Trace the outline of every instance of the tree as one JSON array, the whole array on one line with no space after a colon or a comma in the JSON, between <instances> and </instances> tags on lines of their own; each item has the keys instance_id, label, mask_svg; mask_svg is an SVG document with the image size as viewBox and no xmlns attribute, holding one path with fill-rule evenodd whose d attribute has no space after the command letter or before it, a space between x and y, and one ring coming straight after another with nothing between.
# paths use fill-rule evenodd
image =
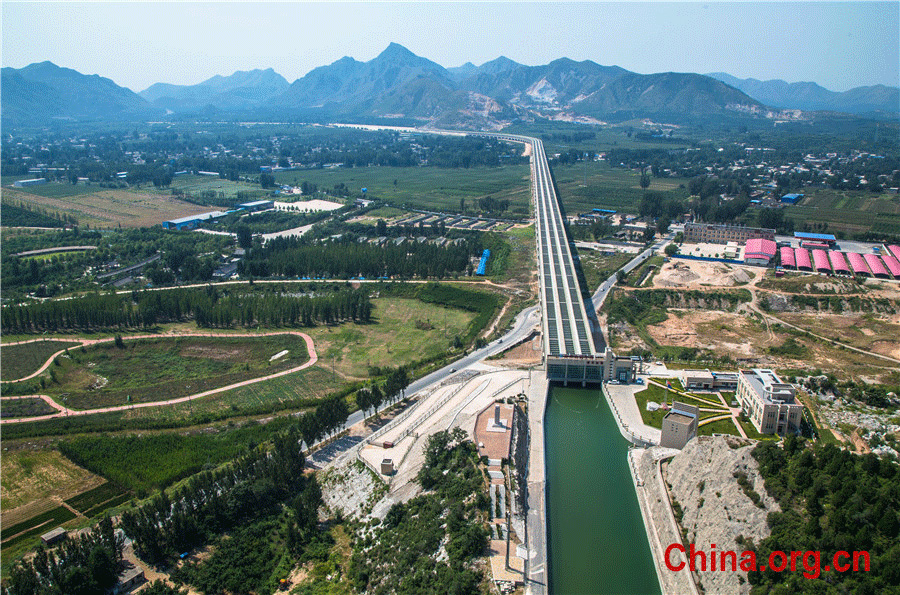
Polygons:
<instances>
[{"instance_id":1,"label":"tree","mask_svg":"<svg viewBox=\"0 0 900 595\"><path fill-rule=\"evenodd\" d=\"M660 217L657 221L657 230L660 235L665 234L668 230L670 223L669 218L665 217Z\"/></svg>"},{"instance_id":2,"label":"tree","mask_svg":"<svg viewBox=\"0 0 900 595\"><path fill-rule=\"evenodd\" d=\"M678 252L678 247L675 243L671 243L666 246L665 250L665 254L670 257L674 255Z\"/></svg>"},{"instance_id":3,"label":"tree","mask_svg":"<svg viewBox=\"0 0 900 595\"><path fill-rule=\"evenodd\" d=\"M260 184L263 189L274 188L276 184L275 179L273 175L268 173L262 173L259 178Z\"/></svg>"},{"instance_id":4,"label":"tree","mask_svg":"<svg viewBox=\"0 0 900 595\"><path fill-rule=\"evenodd\" d=\"M387 236L387 227L386 222L382 219L378 219L376 223L376 231L378 236Z\"/></svg>"},{"instance_id":5,"label":"tree","mask_svg":"<svg viewBox=\"0 0 900 595\"><path fill-rule=\"evenodd\" d=\"M238 243L240 247L246 250L250 249L252 245L252 233L250 227L246 225L240 225L234 229L237 235Z\"/></svg>"},{"instance_id":6,"label":"tree","mask_svg":"<svg viewBox=\"0 0 900 595\"><path fill-rule=\"evenodd\" d=\"M646 190L650 186L651 180L650 175L643 171L640 178L640 187Z\"/></svg>"}]
</instances>

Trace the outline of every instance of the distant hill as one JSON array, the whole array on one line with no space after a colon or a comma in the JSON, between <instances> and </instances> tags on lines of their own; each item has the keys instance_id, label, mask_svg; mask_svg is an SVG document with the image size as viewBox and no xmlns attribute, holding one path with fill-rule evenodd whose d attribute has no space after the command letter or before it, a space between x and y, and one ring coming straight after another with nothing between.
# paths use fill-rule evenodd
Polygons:
<instances>
[{"instance_id":1,"label":"distant hill","mask_svg":"<svg viewBox=\"0 0 900 595\"><path fill-rule=\"evenodd\" d=\"M263 104L286 91L290 83L283 77L270 68L264 70L238 71L228 77L217 75L196 85L175 85L164 83L156 83L138 94L158 107L177 112L190 112L212 107L224 111L249 109Z\"/></svg>"},{"instance_id":2,"label":"distant hill","mask_svg":"<svg viewBox=\"0 0 900 595\"><path fill-rule=\"evenodd\" d=\"M287 118L305 121L373 121L461 128L499 129L514 122L548 119L588 122L615 122L645 118L668 122L701 121L708 119L804 119L796 110L826 110L865 114L898 113L898 89L882 86L864 87L837 94L812 83L789 84L779 81L740 80L721 73L709 76L691 73L638 74L619 67L561 58L544 65L527 66L502 56L478 66L471 63L448 69L393 42L375 58L364 63L348 56L314 70L290 84L272 69L234 72L231 76L215 76L196 85L155 84L138 94L97 75L88 76L44 61L21 69L3 68L2 118L4 125L42 125L60 120L143 120L199 113L277 121Z\"/></svg>"},{"instance_id":3,"label":"distant hill","mask_svg":"<svg viewBox=\"0 0 900 595\"><path fill-rule=\"evenodd\" d=\"M139 120L158 116L160 112L131 90L117 85L112 80L96 75L85 75L71 69L59 67L51 62L40 62L18 69L2 68L2 104L0 108L4 125L41 125L57 120Z\"/></svg>"},{"instance_id":4,"label":"distant hill","mask_svg":"<svg viewBox=\"0 0 900 595\"><path fill-rule=\"evenodd\" d=\"M417 118L439 124L467 122L486 127L497 127L516 118L552 117L581 117L621 119L660 115L667 117L713 115L727 112L756 116L765 114L766 107L741 92L709 77L695 74L668 73L653 75L640 75L615 66L602 66L590 61L577 62L564 57L542 66L525 66L502 56L478 67L470 63L449 70L393 42L385 51L369 62L360 62L348 57L316 69L294 82L284 94L272 101L280 108L302 110L316 109L339 115Z\"/></svg>"},{"instance_id":5,"label":"distant hill","mask_svg":"<svg viewBox=\"0 0 900 595\"><path fill-rule=\"evenodd\" d=\"M828 90L813 82L788 83L777 79L762 81L753 78L741 79L725 73L712 73L708 75L742 91L751 97L767 105L787 109L799 109L809 111L835 111L856 114L864 114L876 112L900 113L900 88L881 85L857 87L844 92L836 92Z\"/></svg>"}]
</instances>

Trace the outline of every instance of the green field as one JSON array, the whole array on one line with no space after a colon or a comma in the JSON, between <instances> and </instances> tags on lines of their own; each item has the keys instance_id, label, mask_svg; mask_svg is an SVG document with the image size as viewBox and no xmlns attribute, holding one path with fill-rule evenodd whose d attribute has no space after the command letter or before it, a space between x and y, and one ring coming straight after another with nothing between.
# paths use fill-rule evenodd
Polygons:
<instances>
[{"instance_id":1,"label":"green field","mask_svg":"<svg viewBox=\"0 0 900 595\"><path fill-rule=\"evenodd\" d=\"M579 259L585 278L587 285L587 289L591 294L598 288L603 281L632 259L634 255L619 253L607 255L588 249L580 249L578 252Z\"/></svg>"},{"instance_id":2,"label":"green field","mask_svg":"<svg viewBox=\"0 0 900 595\"><path fill-rule=\"evenodd\" d=\"M646 191L640 187L640 172L614 167L604 161L566 165L557 165L553 167L553 174L564 210L569 217L595 208L605 208L634 214L638 212L640 202L645 192L671 193L680 198L686 198L689 192L680 185L687 185L688 180L681 178L652 178L650 187Z\"/></svg>"},{"instance_id":3,"label":"green field","mask_svg":"<svg viewBox=\"0 0 900 595\"><path fill-rule=\"evenodd\" d=\"M47 392L58 399L68 393L64 404L74 409L86 409L172 399L272 373L300 365L309 358L302 338L291 335L278 335L269 337L249 338L227 337L217 338L195 337L151 339L125 342L123 349L108 343L83 350L71 350L69 358L60 357L49 372L56 381L47 385ZM289 350L288 354L274 361L268 359L283 350Z\"/></svg>"},{"instance_id":4,"label":"green field","mask_svg":"<svg viewBox=\"0 0 900 595\"><path fill-rule=\"evenodd\" d=\"M456 336L465 336L467 328L475 317L474 313L458 309L445 307L416 300L392 297L373 299L375 324L346 323L337 327L314 327L307 332L313 337L319 356L319 364L330 369L333 363L338 374L355 379L367 378L369 366L396 366L437 355L448 349Z\"/></svg>"},{"instance_id":5,"label":"green field","mask_svg":"<svg viewBox=\"0 0 900 595\"><path fill-rule=\"evenodd\" d=\"M200 433L179 433L171 432L142 435L115 436L99 435L77 437L62 442L59 449L76 463L112 481L65 502L82 512L95 510L113 500L122 500L127 493L123 487L134 491L141 497L155 490L164 488L205 468L209 468L232 459L245 450L255 448L291 422L283 416L275 422L265 424L249 423L237 428L223 428L218 431L210 430Z\"/></svg>"},{"instance_id":6,"label":"green field","mask_svg":"<svg viewBox=\"0 0 900 595\"><path fill-rule=\"evenodd\" d=\"M262 189L259 185L246 182L237 182L210 176L183 175L174 178L170 186L171 189L177 189L191 195L200 196L202 192L211 191L224 194L228 198L237 199L237 192L245 192L250 194L249 201L268 195L268 191Z\"/></svg>"},{"instance_id":7,"label":"green field","mask_svg":"<svg viewBox=\"0 0 900 595\"><path fill-rule=\"evenodd\" d=\"M810 224L814 231L836 234L842 232L848 235L867 232L900 235L900 198L896 194L876 193L861 191L844 191L828 189L804 189L805 196L800 204L786 207L785 212L786 217L794 220L796 230L802 230L804 224ZM820 227L827 224L825 231Z\"/></svg>"},{"instance_id":8,"label":"green field","mask_svg":"<svg viewBox=\"0 0 900 595\"><path fill-rule=\"evenodd\" d=\"M95 185L86 185L82 184L74 185L70 183L48 182L47 184L17 188L15 190L28 194L49 198L59 198L91 194L109 189L93 184Z\"/></svg>"},{"instance_id":9,"label":"green field","mask_svg":"<svg viewBox=\"0 0 900 595\"><path fill-rule=\"evenodd\" d=\"M739 433L732 420L733 419L726 418L699 427L697 434L700 436L710 436L715 433L720 434L739 435Z\"/></svg>"},{"instance_id":10,"label":"green field","mask_svg":"<svg viewBox=\"0 0 900 595\"><path fill-rule=\"evenodd\" d=\"M353 197L362 188L367 188L367 195L401 207L426 209L460 213L460 199L466 200L466 210L472 212L473 200L490 196L497 200L508 199L511 205L505 215L511 217L527 217L530 209L530 168L526 165L460 169L428 167L373 167L318 169L279 172L274 175L278 183L300 184L304 181L316 184L322 192L342 183L350 189Z\"/></svg>"},{"instance_id":11,"label":"green field","mask_svg":"<svg viewBox=\"0 0 900 595\"><path fill-rule=\"evenodd\" d=\"M17 345L7 345L0 347L0 361L2 365L0 369L0 379L7 381L22 378L37 371L52 354L68 347L77 347L80 343L68 341L47 340Z\"/></svg>"},{"instance_id":12,"label":"green field","mask_svg":"<svg viewBox=\"0 0 900 595\"><path fill-rule=\"evenodd\" d=\"M40 398L22 398L20 399L4 399L0 408L0 417L4 418L27 417L37 416L51 414L57 410Z\"/></svg>"},{"instance_id":13,"label":"green field","mask_svg":"<svg viewBox=\"0 0 900 595\"><path fill-rule=\"evenodd\" d=\"M653 401L662 404L665 399L670 405L676 400L703 408L715 408L711 404L679 394L674 391L668 391L664 388L650 383L645 390L635 393L635 400L645 424L657 428L661 428L663 418L667 412L660 409L651 412L646 409L646 402ZM701 420L706 417L719 415L719 413L703 411L701 415ZM715 396L709 395L707 400L718 402ZM727 412L723 405L719 404L723 414ZM734 428L732 433L737 433Z\"/></svg>"}]
</instances>

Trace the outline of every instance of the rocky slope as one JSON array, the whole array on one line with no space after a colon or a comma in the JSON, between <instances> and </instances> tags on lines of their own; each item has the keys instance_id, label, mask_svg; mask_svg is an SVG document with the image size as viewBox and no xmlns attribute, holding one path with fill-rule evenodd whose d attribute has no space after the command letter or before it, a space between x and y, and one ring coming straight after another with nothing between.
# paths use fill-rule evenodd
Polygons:
<instances>
[{"instance_id":1,"label":"rocky slope","mask_svg":"<svg viewBox=\"0 0 900 595\"><path fill-rule=\"evenodd\" d=\"M771 511L780 511L778 504L767 494L755 460L750 453L757 442L730 437L700 437L689 442L683 450L668 463L666 475L672 498L679 503L683 511L680 523L686 532L685 545L693 543L697 549L709 553L714 543L717 552L734 551L739 554L747 549L744 540L749 539L757 543L769 535L767 516ZM700 584L706 593L748 594L750 589L745 572L712 571L708 565L706 572L699 572ZM745 488L739 484L739 477L746 477ZM759 506L753 502L758 498Z\"/></svg>"}]
</instances>

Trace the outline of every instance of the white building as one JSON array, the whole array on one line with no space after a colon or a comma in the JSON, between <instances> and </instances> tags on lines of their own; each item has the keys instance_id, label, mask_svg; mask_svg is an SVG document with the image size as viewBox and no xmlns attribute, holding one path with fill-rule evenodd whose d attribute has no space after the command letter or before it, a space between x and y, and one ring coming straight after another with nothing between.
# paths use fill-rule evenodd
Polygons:
<instances>
[{"instance_id":1,"label":"white building","mask_svg":"<svg viewBox=\"0 0 900 595\"><path fill-rule=\"evenodd\" d=\"M798 403L793 386L784 382L770 369L740 370L736 397L742 408L744 414L750 419L757 431L763 434L776 434L783 435L799 432L802 415L802 405Z\"/></svg>"}]
</instances>

